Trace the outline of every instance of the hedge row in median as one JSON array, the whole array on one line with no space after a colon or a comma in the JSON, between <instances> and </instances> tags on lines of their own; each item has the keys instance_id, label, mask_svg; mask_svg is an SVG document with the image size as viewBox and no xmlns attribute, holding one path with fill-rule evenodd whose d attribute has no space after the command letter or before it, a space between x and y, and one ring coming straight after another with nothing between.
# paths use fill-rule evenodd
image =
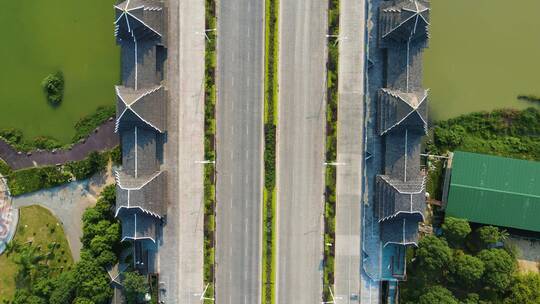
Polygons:
<instances>
[{"instance_id":1,"label":"hedge row in median","mask_svg":"<svg viewBox=\"0 0 540 304\"><path fill-rule=\"evenodd\" d=\"M275 239L276 234L275 229L275 221L276 199L275 194L276 184L275 173L276 161L276 141L277 119L277 97L278 79L277 75L278 67L278 32L279 0L265 0L265 7L265 77L264 81L265 89L264 103L265 113L265 117L264 134L265 138L264 161L264 172L265 172L263 204L263 241L262 302L265 304L273 304L275 299L274 291L275 273L275 248L276 244Z\"/></svg>"},{"instance_id":2,"label":"hedge row in median","mask_svg":"<svg viewBox=\"0 0 540 304\"><path fill-rule=\"evenodd\" d=\"M214 252L215 222L215 209L216 205L215 194L215 166L209 164L204 167L204 261L204 282L208 287L204 296L208 298L214 298L214 278L215 256ZM205 114L204 125L205 129L204 146L205 159L209 161L215 161L215 139L216 123L215 119L216 99L216 86L215 81L216 59L216 31L208 31L205 49ZM205 0L205 29L215 29L217 21L216 16L216 0ZM204 303L213 303L213 301L206 299Z\"/></svg>"},{"instance_id":3,"label":"hedge row in median","mask_svg":"<svg viewBox=\"0 0 540 304\"><path fill-rule=\"evenodd\" d=\"M324 235L324 261L323 284L323 301L327 302L333 301L330 290L334 283L335 232L336 196L336 166L327 166L325 177L325 199L324 222L325 226ZM328 40L327 86L327 106L326 137L326 158L327 162L335 162L337 159L337 131L338 109L338 65L339 53L338 44L333 40ZM339 0L329 0L328 21L329 30L328 34L336 38L339 34Z\"/></svg>"}]
</instances>

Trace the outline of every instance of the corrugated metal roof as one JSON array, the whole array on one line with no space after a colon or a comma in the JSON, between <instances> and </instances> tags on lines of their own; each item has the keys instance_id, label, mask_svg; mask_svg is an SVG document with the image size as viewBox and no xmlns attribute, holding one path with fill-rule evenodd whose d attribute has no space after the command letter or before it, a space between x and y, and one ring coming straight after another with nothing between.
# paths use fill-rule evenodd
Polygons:
<instances>
[{"instance_id":1,"label":"corrugated metal roof","mask_svg":"<svg viewBox=\"0 0 540 304\"><path fill-rule=\"evenodd\" d=\"M472 222L522 229L540 232L540 162L520 160L487 155L463 152L458 151L454 155L451 181L446 215L465 218Z\"/></svg>"}]
</instances>

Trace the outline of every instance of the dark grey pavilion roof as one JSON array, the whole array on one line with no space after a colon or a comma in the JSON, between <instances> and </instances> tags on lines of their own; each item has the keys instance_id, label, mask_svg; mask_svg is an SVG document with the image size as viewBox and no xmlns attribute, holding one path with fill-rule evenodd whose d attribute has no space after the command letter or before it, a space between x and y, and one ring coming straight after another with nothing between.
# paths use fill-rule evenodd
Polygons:
<instances>
[{"instance_id":1,"label":"dark grey pavilion roof","mask_svg":"<svg viewBox=\"0 0 540 304\"><path fill-rule=\"evenodd\" d=\"M420 161L421 147L421 143L424 132L413 129L409 129L405 127L397 127L386 134L384 138L384 172L383 174L391 176L396 179L405 180L409 180L421 175Z\"/></svg>"},{"instance_id":2,"label":"dark grey pavilion roof","mask_svg":"<svg viewBox=\"0 0 540 304\"><path fill-rule=\"evenodd\" d=\"M415 215L422 220L425 207L425 178L416 176L413 179L406 181L395 179L389 176L383 175L378 175L376 181L377 216L380 222L388 220L404 214Z\"/></svg>"},{"instance_id":3,"label":"dark grey pavilion roof","mask_svg":"<svg viewBox=\"0 0 540 304\"><path fill-rule=\"evenodd\" d=\"M122 145L122 173L127 176L144 181L146 181L148 177L159 171L159 164L157 158L157 148L155 131L144 127L136 126L132 128L124 130L120 132Z\"/></svg>"},{"instance_id":4,"label":"dark grey pavilion roof","mask_svg":"<svg viewBox=\"0 0 540 304\"><path fill-rule=\"evenodd\" d=\"M386 56L385 85L378 91L377 118L378 135L384 136L384 173L376 177L375 212L381 227L380 237L383 244L416 245L418 237L418 222L423 221L425 208L425 178L420 166L421 140L427 131L428 113L427 103L428 99L428 91L422 88L422 51L427 45L429 34L429 3L424 0L393 0L381 2L379 12L379 47L387 49Z\"/></svg>"},{"instance_id":5,"label":"dark grey pavilion roof","mask_svg":"<svg viewBox=\"0 0 540 304\"><path fill-rule=\"evenodd\" d=\"M115 34L119 40L129 40L134 39L138 40L153 39L160 39L164 34L164 17L165 15L163 5L160 1L146 0L126 0L114 6L116 11L115 30Z\"/></svg>"},{"instance_id":6,"label":"dark grey pavilion roof","mask_svg":"<svg viewBox=\"0 0 540 304\"><path fill-rule=\"evenodd\" d=\"M164 88L161 86L157 86L143 90L135 90L131 88L120 86L116 86L117 102L117 113L116 128L117 132L126 119L129 125L133 121L133 115L142 121L150 127L161 133L166 129L166 94Z\"/></svg>"},{"instance_id":7,"label":"dark grey pavilion roof","mask_svg":"<svg viewBox=\"0 0 540 304\"><path fill-rule=\"evenodd\" d=\"M122 241L129 240L150 240L156 243L157 236L156 229L158 219L143 212L137 209L133 210L122 210L118 216L122 223Z\"/></svg>"},{"instance_id":8,"label":"dark grey pavilion roof","mask_svg":"<svg viewBox=\"0 0 540 304\"><path fill-rule=\"evenodd\" d=\"M397 126L405 126L412 129L417 128L427 131L427 112L428 114L427 101L428 91L426 90L409 93L385 88L381 88L378 95L379 100L378 105L378 121L379 133L382 135L386 133Z\"/></svg>"},{"instance_id":9,"label":"dark grey pavilion roof","mask_svg":"<svg viewBox=\"0 0 540 304\"><path fill-rule=\"evenodd\" d=\"M396 1L387 1L382 3L380 9L379 20L381 40L386 41L398 42L411 41L428 38L429 14L429 2L421 0L398 0Z\"/></svg>"},{"instance_id":10,"label":"dark grey pavilion roof","mask_svg":"<svg viewBox=\"0 0 540 304\"><path fill-rule=\"evenodd\" d=\"M143 212L156 217L162 217L166 211L166 190L165 188L166 176L165 172L160 171L151 176L147 177L147 179L135 178L125 174L121 172L116 172L117 191L116 200L116 215L118 215L122 209L138 209Z\"/></svg>"},{"instance_id":11,"label":"dark grey pavilion roof","mask_svg":"<svg viewBox=\"0 0 540 304\"><path fill-rule=\"evenodd\" d=\"M389 244L412 245L417 245L419 235L418 234L418 223L421 219L414 215L402 215L391 220L381 223L381 240L383 243L383 247Z\"/></svg>"}]
</instances>

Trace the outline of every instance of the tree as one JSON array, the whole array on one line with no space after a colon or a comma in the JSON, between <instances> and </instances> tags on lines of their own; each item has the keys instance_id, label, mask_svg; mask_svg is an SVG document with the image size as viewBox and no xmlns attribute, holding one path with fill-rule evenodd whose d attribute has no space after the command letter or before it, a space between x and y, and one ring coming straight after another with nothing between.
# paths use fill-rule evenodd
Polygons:
<instances>
[{"instance_id":1,"label":"tree","mask_svg":"<svg viewBox=\"0 0 540 304\"><path fill-rule=\"evenodd\" d=\"M443 239L441 239L431 235L428 235L420 240L419 245L417 252L417 260L422 271L425 271L432 276L442 274L443 269L446 268L450 261L452 256L452 250L448 246L447 242Z\"/></svg>"},{"instance_id":2,"label":"tree","mask_svg":"<svg viewBox=\"0 0 540 304\"><path fill-rule=\"evenodd\" d=\"M442 226L444 236L448 242L453 247L462 247L463 242L467 236L471 231L470 225L467 220L450 217L446 217L443 225Z\"/></svg>"},{"instance_id":3,"label":"tree","mask_svg":"<svg viewBox=\"0 0 540 304\"><path fill-rule=\"evenodd\" d=\"M80 298L76 298L74 302L72 303L75 304L95 304L94 302L87 298L81 297Z\"/></svg>"},{"instance_id":4,"label":"tree","mask_svg":"<svg viewBox=\"0 0 540 304\"><path fill-rule=\"evenodd\" d=\"M508 233L505 231L500 231L497 227L491 226L484 226L477 229L476 232L480 247L485 249L492 245L496 244L496 243L504 241L508 237Z\"/></svg>"},{"instance_id":5,"label":"tree","mask_svg":"<svg viewBox=\"0 0 540 304\"><path fill-rule=\"evenodd\" d=\"M425 292L420 296L418 304L459 304L459 303L449 290L439 285L437 285L432 287L426 288Z\"/></svg>"},{"instance_id":6,"label":"tree","mask_svg":"<svg viewBox=\"0 0 540 304\"><path fill-rule=\"evenodd\" d=\"M14 255L13 260L19 267L17 275L23 280L32 283L37 277L40 272L45 266L41 263L46 258L34 245L26 244L28 245L21 246L16 255Z\"/></svg>"},{"instance_id":7,"label":"tree","mask_svg":"<svg viewBox=\"0 0 540 304\"><path fill-rule=\"evenodd\" d=\"M481 278L484 272L484 263L480 259L470 255L464 253L460 250L456 250L456 251L449 265L450 272L451 272L453 281L458 284L464 287L468 287L476 282Z\"/></svg>"},{"instance_id":8,"label":"tree","mask_svg":"<svg viewBox=\"0 0 540 304\"><path fill-rule=\"evenodd\" d=\"M80 263L79 261L75 268L75 278L78 283L78 287L76 293L77 297L87 298L97 304L106 304L112 295L112 290L109 285L109 279L106 273L98 263L87 255L82 255Z\"/></svg>"},{"instance_id":9,"label":"tree","mask_svg":"<svg viewBox=\"0 0 540 304\"><path fill-rule=\"evenodd\" d=\"M128 304L135 304L140 299L147 293L149 289L148 284L146 277L135 272L125 272L124 275L123 285L124 285L125 296Z\"/></svg>"},{"instance_id":10,"label":"tree","mask_svg":"<svg viewBox=\"0 0 540 304\"><path fill-rule=\"evenodd\" d=\"M485 266L485 270L482 279L483 282L494 290L500 292L504 292L509 287L516 264L515 259L504 250L500 249L484 249L476 256L481 260L482 260Z\"/></svg>"},{"instance_id":11,"label":"tree","mask_svg":"<svg viewBox=\"0 0 540 304\"><path fill-rule=\"evenodd\" d=\"M535 304L540 303L540 275L535 273L528 273L523 275L519 274L514 277L512 284L510 288L510 295L504 300L504 304Z\"/></svg>"},{"instance_id":12,"label":"tree","mask_svg":"<svg viewBox=\"0 0 540 304\"><path fill-rule=\"evenodd\" d=\"M49 299L49 304L71 304L75 296L76 289L78 288L78 283L75 278L74 271L67 271L60 274L55 283L56 286Z\"/></svg>"},{"instance_id":13,"label":"tree","mask_svg":"<svg viewBox=\"0 0 540 304\"><path fill-rule=\"evenodd\" d=\"M61 102L63 98L64 88L64 77L62 72L60 71L53 74L50 74L43 80L41 84L44 91L46 95L48 101L54 106L58 106Z\"/></svg>"}]
</instances>

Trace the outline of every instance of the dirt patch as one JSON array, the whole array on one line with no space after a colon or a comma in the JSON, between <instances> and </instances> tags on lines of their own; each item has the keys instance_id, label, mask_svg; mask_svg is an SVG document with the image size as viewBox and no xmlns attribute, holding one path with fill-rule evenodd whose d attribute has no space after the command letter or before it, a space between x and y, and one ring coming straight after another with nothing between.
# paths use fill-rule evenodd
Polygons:
<instances>
[{"instance_id":1,"label":"dirt patch","mask_svg":"<svg viewBox=\"0 0 540 304\"><path fill-rule=\"evenodd\" d=\"M521 238L514 236L512 236L506 241L514 245L518 248L519 252L518 260L519 268L521 272L534 272L539 273L540 251L540 239L529 239Z\"/></svg>"}]
</instances>

